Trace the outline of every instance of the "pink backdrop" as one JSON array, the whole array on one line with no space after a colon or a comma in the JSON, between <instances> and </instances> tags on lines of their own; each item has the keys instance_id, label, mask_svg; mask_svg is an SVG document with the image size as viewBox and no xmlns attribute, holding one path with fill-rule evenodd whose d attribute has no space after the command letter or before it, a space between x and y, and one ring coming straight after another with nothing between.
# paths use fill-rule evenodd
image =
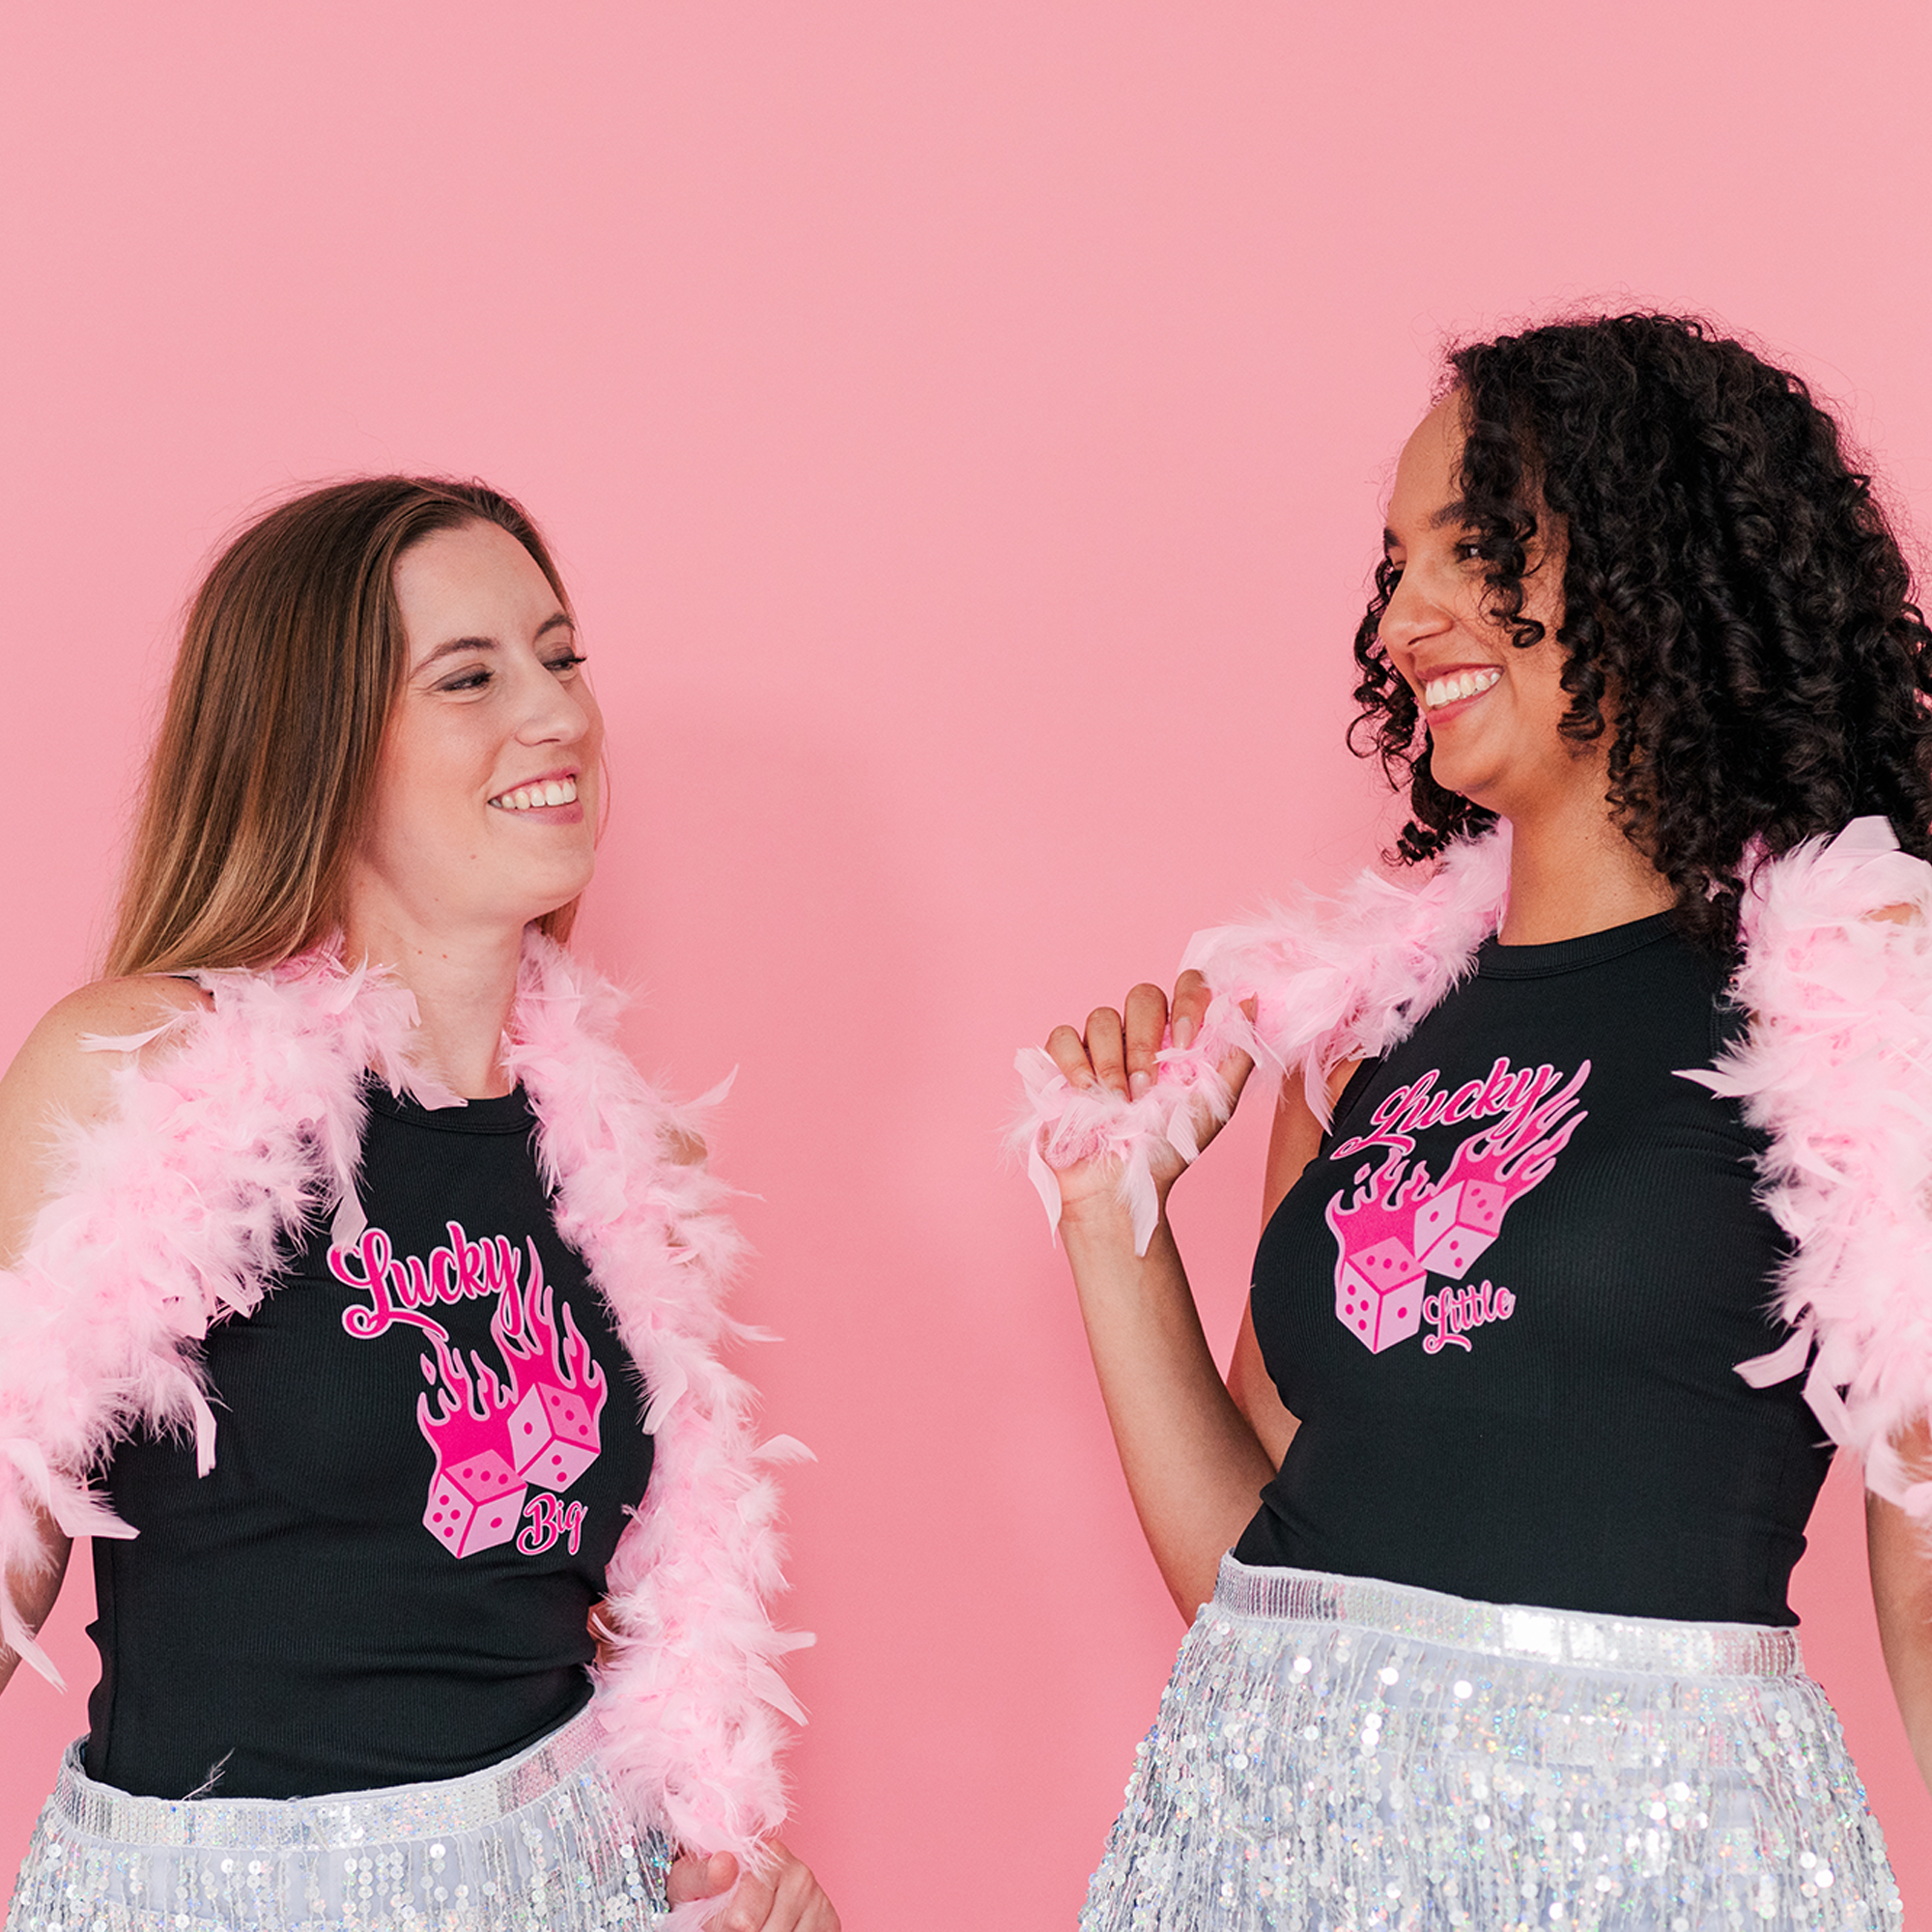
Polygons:
<instances>
[{"instance_id":1,"label":"pink backdrop","mask_svg":"<svg viewBox=\"0 0 1932 1932\"><path fill-rule=\"evenodd\" d=\"M1122 1494L1067 1287L1030 1191L995 1160L1013 1045L1171 964L1187 933L1297 875L1330 879L1370 852L1380 802L1341 748L1346 664L1395 449L1426 401L1440 338L1577 299L1696 305L1760 336L1835 397L1921 526L1932 504L1923 95L1932 14L1919 0L1818 11L1780 1L1170 6L1135 0L819 0L815 5L99 4L9 8L0 26L0 528L6 548L0 730L14 829L0 844L0 902L11 910L0 1051L89 967L176 613L212 544L251 506L304 480L396 466L482 474L524 496L556 538L611 722L618 806L583 939L639 988L636 1052L687 1093L743 1065L717 1150L761 1255L744 1305L787 1339L757 1360L772 1422L819 1453L791 1482L796 1620L821 1635L796 1673L814 1719L797 1752L797 1837L859 1928L1066 1927L1179 1634ZM1872 1639L1851 1472L1839 1472L1800 1579L1808 1655L1840 1705L1919 1913L1932 1912L1932 1803L1913 1777ZM0 1705L0 1866L9 1876L62 1742L84 1724L87 1589L76 1577L52 1638L75 1681L64 1701L25 1680ZM1260 1122L1243 1121L1179 1203L1214 1332L1231 1339L1256 1222Z\"/></svg>"}]
</instances>

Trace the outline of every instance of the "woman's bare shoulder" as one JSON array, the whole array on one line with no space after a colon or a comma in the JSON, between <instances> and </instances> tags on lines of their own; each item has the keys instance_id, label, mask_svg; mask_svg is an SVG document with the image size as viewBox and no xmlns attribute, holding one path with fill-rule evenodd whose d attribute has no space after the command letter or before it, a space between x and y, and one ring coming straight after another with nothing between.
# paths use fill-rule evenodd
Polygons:
<instances>
[{"instance_id":1,"label":"woman's bare shoulder","mask_svg":"<svg viewBox=\"0 0 1932 1932\"><path fill-rule=\"evenodd\" d=\"M84 1124L100 1118L112 1103L112 1075L128 1064L127 1051L91 1050L88 1039L129 1040L169 1027L169 1022L212 1004L200 987L183 980L154 976L100 980L68 995L47 1011L30 1033L0 1083L0 1263L15 1254L47 1188L56 1129L63 1121ZM165 1032L137 1049L145 1061L156 1060L172 1049L175 1036Z\"/></svg>"},{"instance_id":2,"label":"woman's bare shoulder","mask_svg":"<svg viewBox=\"0 0 1932 1932\"><path fill-rule=\"evenodd\" d=\"M50 1086L76 1101L97 1085L104 1095L112 1072L126 1062L120 1053L91 1049L90 1041L129 1040L159 1034L137 1050L147 1059L164 1054L174 1042L163 1031L182 1014L209 1009L213 1003L206 991L187 980L156 975L101 980L79 988L50 1008L29 1035L8 1071L4 1084L11 1087L17 1078L35 1087Z\"/></svg>"}]
</instances>

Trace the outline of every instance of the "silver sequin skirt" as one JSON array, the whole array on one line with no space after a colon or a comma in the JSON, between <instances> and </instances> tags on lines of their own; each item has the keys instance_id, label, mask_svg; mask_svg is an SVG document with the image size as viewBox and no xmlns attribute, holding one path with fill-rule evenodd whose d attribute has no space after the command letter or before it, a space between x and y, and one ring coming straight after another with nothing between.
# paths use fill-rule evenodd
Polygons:
<instances>
[{"instance_id":1,"label":"silver sequin skirt","mask_svg":"<svg viewBox=\"0 0 1932 1932\"><path fill-rule=\"evenodd\" d=\"M1230 1556L1183 1644L1080 1918L1082 1932L1311 1932L1471 1927L1477 1932L1708 1932L1800 1927L1895 1932L1903 1913L1883 1842L1824 1692L1804 1673L1796 1633L1750 1626L1679 1623L1489 1605L1375 1580L1240 1565Z\"/></svg>"},{"instance_id":2,"label":"silver sequin skirt","mask_svg":"<svg viewBox=\"0 0 1932 1932\"><path fill-rule=\"evenodd\" d=\"M400 1932L450 1927L466 1932L619 1932L650 1926L663 1912L668 1847L635 1828L594 1758L598 1722L587 1710L538 1745L498 1766L461 1778L298 1800L168 1800L131 1796L84 1776L78 1744L70 1747L22 1864L5 1932Z\"/></svg>"}]
</instances>

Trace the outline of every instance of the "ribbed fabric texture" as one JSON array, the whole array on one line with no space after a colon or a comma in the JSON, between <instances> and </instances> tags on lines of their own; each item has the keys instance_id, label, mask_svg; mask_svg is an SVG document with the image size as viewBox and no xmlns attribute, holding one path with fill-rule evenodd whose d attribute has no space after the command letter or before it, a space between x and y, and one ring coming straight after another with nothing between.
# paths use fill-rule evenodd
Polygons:
<instances>
[{"instance_id":1,"label":"ribbed fabric texture","mask_svg":"<svg viewBox=\"0 0 1932 1932\"><path fill-rule=\"evenodd\" d=\"M119 1448L107 1482L117 1511L141 1533L133 1541L95 1541L101 1678L90 1704L89 1776L135 1794L175 1800L205 1786L216 1798L292 1798L464 1776L502 1761L557 1727L589 1699L587 1611L604 1592L606 1565L652 1470L639 1378L578 1254L556 1235L532 1147L534 1119L524 1094L432 1111L371 1083L358 1204L380 1245L338 1228L337 1266L354 1278L387 1252L387 1309L330 1266L331 1232L318 1227L254 1314L214 1325L205 1346L220 1432L215 1468L197 1478L192 1444L142 1435ZM478 1293L486 1244L544 1322L526 1364L569 1358L574 1328L608 1386L593 1425L597 1453L557 1491L510 1466L508 1427L500 1428L505 1465L476 1489L504 1523L468 1522L458 1543L430 1527L439 1455L418 1422L513 1375L493 1326L501 1293ZM410 1307L403 1286L418 1269L453 1295ZM447 1331L449 1367L439 1362L434 1335L412 1315Z\"/></svg>"},{"instance_id":2,"label":"ribbed fabric texture","mask_svg":"<svg viewBox=\"0 0 1932 1932\"><path fill-rule=\"evenodd\" d=\"M1739 1020L1721 1002L1722 969L1678 937L1667 914L1554 946L1482 947L1476 970L1385 1060L1357 1072L1319 1154L1266 1229L1256 1261L1252 1310L1264 1359L1300 1429L1236 1553L1245 1562L1373 1577L1485 1601L1697 1621L1788 1626L1787 1580L1830 1458L1796 1381L1754 1392L1732 1366L1777 1345L1783 1331L1767 1314L1782 1238L1752 1196L1758 1141L1727 1104L1678 1074L1708 1064Z\"/></svg>"}]
</instances>

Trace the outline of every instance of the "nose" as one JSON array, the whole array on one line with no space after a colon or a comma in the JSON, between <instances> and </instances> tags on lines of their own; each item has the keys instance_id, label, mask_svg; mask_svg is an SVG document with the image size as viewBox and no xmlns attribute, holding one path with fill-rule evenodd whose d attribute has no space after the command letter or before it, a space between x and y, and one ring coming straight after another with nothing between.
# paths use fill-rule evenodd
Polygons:
<instances>
[{"instance_id":1,"label":"nose","mask_svg":"<svg viewBox=\"0 0 1932 1932\"><path fill-rule=\"evenodd\" d=\"M1449 611L1426 593L1416 569L1404 570L1389 598L1378 624L1378 638L1399 670L1411 679L1413 650L1419 643L1447 630L1452 622Z\"/></svg>"},{"instance_id":2,"label":"nose","mask_svg":"<svg viewBox=\"0 0 1932 1932\"><path fill-rule=\"evenodd\" d=\"M527 695L516 734L521 742L530 745L554 744L569 746L579 744L595 731L599 717L595 699L581 673L564 680L540 662L534 662L525 683Z\"/></svg>"}]
</instances>

